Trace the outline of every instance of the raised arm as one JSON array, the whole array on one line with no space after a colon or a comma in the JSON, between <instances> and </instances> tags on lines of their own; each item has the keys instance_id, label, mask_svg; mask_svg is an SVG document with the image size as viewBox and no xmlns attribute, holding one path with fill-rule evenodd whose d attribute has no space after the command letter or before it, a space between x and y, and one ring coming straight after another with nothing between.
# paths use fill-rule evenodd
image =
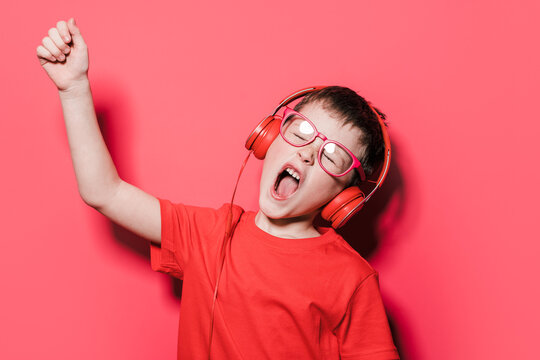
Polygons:
<instances>
[{"instance_id":1,"label":"raised arm","mask_svg":"<svg viewBox=\"0 0 540 360\"><path fill-rule=\"evenodd\" d=\"M161 226L159 200L132 185L127 183L120 178L101 134L96 117L88 75L88 55L87 46L73 18L67 22L59 21L56 26L50 29L47 36L43 38L42 44L37 47L37 55L41 65L58 89L63 111L70 150L80 195L85 203L91 206L116 223L143 237L156 243L161 243Z\"/></svg>"}]
</instances>

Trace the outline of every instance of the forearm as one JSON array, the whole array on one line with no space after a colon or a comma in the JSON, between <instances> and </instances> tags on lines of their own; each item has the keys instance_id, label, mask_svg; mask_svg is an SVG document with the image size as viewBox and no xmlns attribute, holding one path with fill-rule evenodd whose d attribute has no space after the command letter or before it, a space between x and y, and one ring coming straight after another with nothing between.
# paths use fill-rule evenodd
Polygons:
<instances>
[{"instance_id":1,"label":"forearm","mask_svg":"<svg viewBox=\"0 0 540 360\"><path fill-rule=\"evenodd\" d=\"M97 120L89 82L87 78L68 90L59 91L64 117L71 156L77 181L79 192L83 200L90 206L97 207L104 205L107 201L112 198L121 180L119 176L103 138Z\"/></svg>"}]
</instances>

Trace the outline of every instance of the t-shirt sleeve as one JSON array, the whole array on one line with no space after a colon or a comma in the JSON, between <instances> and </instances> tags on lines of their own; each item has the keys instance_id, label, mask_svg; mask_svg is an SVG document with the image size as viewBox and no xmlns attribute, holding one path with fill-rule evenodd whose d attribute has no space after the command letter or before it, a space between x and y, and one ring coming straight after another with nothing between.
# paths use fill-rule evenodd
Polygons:
<instances>
[{"instance_id":1,"label":"t-shirt sleeve","mask_svg":"<svg viewBox=\"0 0 540 360\"><path fill-rule=\"evenodd\" d=\"M183 280L186 267L193 257L215 258L216 251L223 238L230 205L225 204L218 209L214 209L180 204L174 204L168 200L158 198L160 204L161 218L161 245L150 243L150 254L151 266L153 270L166 273ZM234 208L234 213L238 213L238 207Z\"/></svg>"},{"instance_id":2,"label":"t-shirt sleeve","mask_svg":"<svg viewBox=\"0 0 540 360\"><path fill-rule=\"evenodd\" d=\"M374 272L365 278L357 288L351 298L344 317L336 329L336 333L339 343L341 359L374 360L388 360L399 359L399 355L393 341L384 307L380 293L378 277L378 273Z\"/></svg>"}]
</instances>

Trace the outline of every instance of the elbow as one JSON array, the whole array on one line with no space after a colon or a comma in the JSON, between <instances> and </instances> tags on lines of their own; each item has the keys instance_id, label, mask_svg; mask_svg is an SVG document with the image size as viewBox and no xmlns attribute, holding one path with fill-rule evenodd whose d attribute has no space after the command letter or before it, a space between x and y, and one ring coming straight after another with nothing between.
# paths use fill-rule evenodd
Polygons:
<instances>
[{"instance_id":1,"label":"elbow","mask_svg":"<svg viewBox=\"0 0 540 360\"><path fill-rule=\"evenodd\" d=\"M120 179L119 181L110 183L106 186L102 186L98 187L82 189L79 186L79 194L81 198L85 204L98 210L103 207L110 203L117 193L120 187L121 181Z\"/></svg>"},{"instance_id":2,"label":"elbow","mask_svg":"<svg viewBox=\"0 0 540 360\"><path fill-rule=\"evenodd\" d=\"M95 197L89 196L80 192L79 193L79 194L84 203L89 206L96 209L102 206L101 202L96 199Z\"/></svg>"},{"instance_id":3,"label":"elbow","mask_svg":"<svg viewBox=\"0 0 540 360\"><path fill-rule=\"evenodd\" d=\"M105 206L110 202L113 197L115 193L114 191L110 191L98 193L91 193L83 192L79 191L79 194L84 203L93 208L97 210Z\"/></svg>"}]
</instances>

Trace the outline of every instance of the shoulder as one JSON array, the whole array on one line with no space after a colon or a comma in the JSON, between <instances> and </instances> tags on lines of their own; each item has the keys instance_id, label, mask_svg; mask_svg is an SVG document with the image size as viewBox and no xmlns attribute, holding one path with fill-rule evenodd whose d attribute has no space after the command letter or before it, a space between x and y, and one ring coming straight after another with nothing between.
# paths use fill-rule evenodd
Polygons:
<instances>
[{"instance_id":1,"label":"shoulder","mask_svg":"<svg viewBox=\"0 0 540 360\"><path fill-rule=\"evenodd\" d=\"M368 261L364 258L355 250L337 233L333 229L329 231L333 231L335 233L333 242L329 246L327 250L328 257L333 265L334 269L333 270L335 276L339 276L352 286L358 285L370 276L377 273Z\"/></svg>"},{"instance_id":2,"label":"shoulder","mask_svg":"<svg viewBox=\"0 0 540 360\"><path fill-rule=\"evenodd\" d=\"M238 221L241 217L242 215L245 211L241 206L232 204L228 203L224 203L216 210L218 214L222 215L220 216L227 215L230 211L233 221Z\"/></svg>"}]
</instances>

